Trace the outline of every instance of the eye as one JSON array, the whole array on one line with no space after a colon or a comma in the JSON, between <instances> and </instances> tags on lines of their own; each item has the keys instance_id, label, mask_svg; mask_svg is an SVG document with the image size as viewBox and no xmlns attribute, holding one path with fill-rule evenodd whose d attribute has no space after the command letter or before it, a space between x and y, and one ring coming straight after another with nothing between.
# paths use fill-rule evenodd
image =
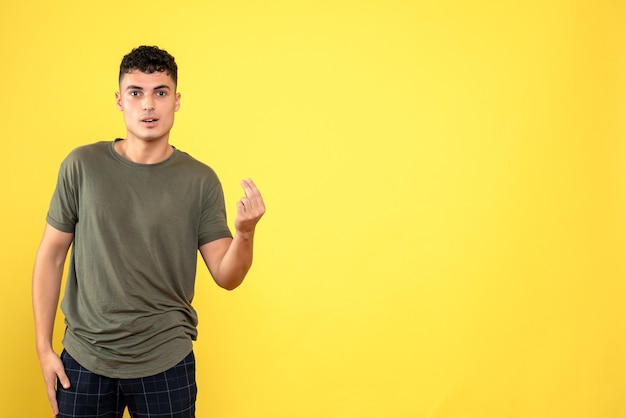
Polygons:
<instances>
[{"instance_id":1,"label":"eye","mask_svg":"<svg viewBox=\"0 0 626 418\"><path fill-rule=\"evenodd\" d=\"M131 91L129 92L130 96L135 96L135 97L140 95L140 92L138 91Z\"/></svg>"},{"instance_id":2,"label":"eye","mask_svg":"<svg viewBox=\"0 0 626 418\"><path fill-rule=\"evenodd\" d=\"M157 91L156 94L157 96L162 97L166 96L168 94L164 91Z\"/></svg>"}]
</instances>

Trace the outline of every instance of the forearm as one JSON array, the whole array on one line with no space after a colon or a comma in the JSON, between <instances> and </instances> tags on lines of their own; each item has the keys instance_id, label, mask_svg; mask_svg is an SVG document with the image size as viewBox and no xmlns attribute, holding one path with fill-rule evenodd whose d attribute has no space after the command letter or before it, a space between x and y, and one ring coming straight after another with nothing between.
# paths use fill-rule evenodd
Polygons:
<instances>
[{"instance_id":1,"label":"forearm","mask_svg":"<svg viewBox=\"0 0 626 418\"><path fill-rule=\"evenodd\" d=\"M237 233L226 250L217 269L213 274L214 278L218 285L228 290L232 290L239 286L243 281L252 264L253 254L253 242L254 233Z\"/></svg>"},{"instance_id":2,"label":"forearm","mask_svg":"<svg viewBox=\"0 0 626 418\"><path fill-rule=\"evenodd\" d=\"M73 233L64 233L46 225L43 238L36 256L32 279L32 299L35 327L36 345L37 351L40 356L52 350L52 341L53 331L57 309L64 266L68 250L73 240Z\"/></svg>"},{"instance_id":3,"label":"forearm","mask_svg":"<svg viewBox=\"0 0 626 418\"><path fill-rule=\"evenodd\" d=\"M63 270L63 262L51 260L44 254L39 254L36 261L33 273L32 292L32 298L35 327L36 341L36 347L39 354L52 348L52 341L54 324L57 310L60 291L60 287Z\"/></svg>"},{"instance_id":4,"label":"forearm","mask_svg":"<svg viewBox=\"0 0 626 418\"><path fill-rule=\"evenodd\" d=\"M265 207L261 196L253 181L250 179L240 182L246 194L237 204L237 216L235 220L235 238L223 238L207 243L200 247L200 252L216 283L227 290L233 290L241 284L252 264L253 252L253 243L256 225L265 212Z\"/></svg>"}]
</instances>

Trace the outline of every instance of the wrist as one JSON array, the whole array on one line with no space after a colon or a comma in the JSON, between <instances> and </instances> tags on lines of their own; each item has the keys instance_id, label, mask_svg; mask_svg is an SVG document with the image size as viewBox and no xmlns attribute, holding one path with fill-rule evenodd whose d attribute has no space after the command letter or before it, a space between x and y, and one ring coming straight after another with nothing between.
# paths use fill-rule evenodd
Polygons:
<instances>
[{"instance_id":1,"label":"wrist","mask_svg":"<svg viewBox=\"0 0 626 418\"><path fill-rule=\"evenodd\" d=\"M45 342L41 343L37 342L36 345L36 350L37 354L39 357L44 356L54 351L53 347L51 342Z\"/></svg>"},{"instance_id":2,"label":"wrist","mask_svg":"<svg viewBox=\"0 0 626 418\"><path fill-rule=\"evenodd\" d=\"M235 237L241 240L248 241L252 241L254 236L254 230L248 231L237 231L236 229Z\"/></svg>"}]
</instances>

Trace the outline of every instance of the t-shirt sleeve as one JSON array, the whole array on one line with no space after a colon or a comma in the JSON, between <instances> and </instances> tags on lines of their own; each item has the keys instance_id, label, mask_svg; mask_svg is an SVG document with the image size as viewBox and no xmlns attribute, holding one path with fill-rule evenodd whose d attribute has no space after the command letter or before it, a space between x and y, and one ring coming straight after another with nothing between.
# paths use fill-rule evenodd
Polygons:
<instances>
[{"instance_id":1,"label":"t-shirt sleeve","mask_svg":"<svg viewBox=\"0 0 626 418\"><path fill-rule=\"evenodd\" d=\"M46 219L47 223L60 231L69 233L74 232L76 223L78 222L78 196L77 189L79 180L78 177L78 171L76 161L69 155L62 163L59 170L56 187L52 197Z\"/></svg>"},{"instance_id":2,"label":"t-shirt sleeve","mask_svg":"<svg viewBox=\"0 0 626 418\"><path fill-rule=\"evenodd\" d=\"M203 200L203 204L200 221L198 239L198 247L215 240L222 238L231 238L232 235L228 227L223 192L221 185L218 180L204 195Z\"/></svg>"}]
</instances>

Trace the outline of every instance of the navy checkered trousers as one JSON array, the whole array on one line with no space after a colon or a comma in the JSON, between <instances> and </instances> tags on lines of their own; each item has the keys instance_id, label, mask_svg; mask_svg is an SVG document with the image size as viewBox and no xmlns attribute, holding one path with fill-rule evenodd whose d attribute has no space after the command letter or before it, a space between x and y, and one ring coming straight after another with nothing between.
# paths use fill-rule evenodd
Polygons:
<instances>
[{"instance_id":1,"label":"navy checkered trousers","mask_svg":"<svg viewBox=\"0 0 626 418\"><path fill-rule=\"evenodd\" d=\"M153 376L134 379L115 379L103 377L89 371L76 362L67 352L63 351L61 356L71 387L66 390L58 383L57 398L60 413L57 418L122 418L124 410L127 407L132 418L194 418L197 389L195 378L195 358L193 352L171 369Z\"/></svg>"}]
</instances>

